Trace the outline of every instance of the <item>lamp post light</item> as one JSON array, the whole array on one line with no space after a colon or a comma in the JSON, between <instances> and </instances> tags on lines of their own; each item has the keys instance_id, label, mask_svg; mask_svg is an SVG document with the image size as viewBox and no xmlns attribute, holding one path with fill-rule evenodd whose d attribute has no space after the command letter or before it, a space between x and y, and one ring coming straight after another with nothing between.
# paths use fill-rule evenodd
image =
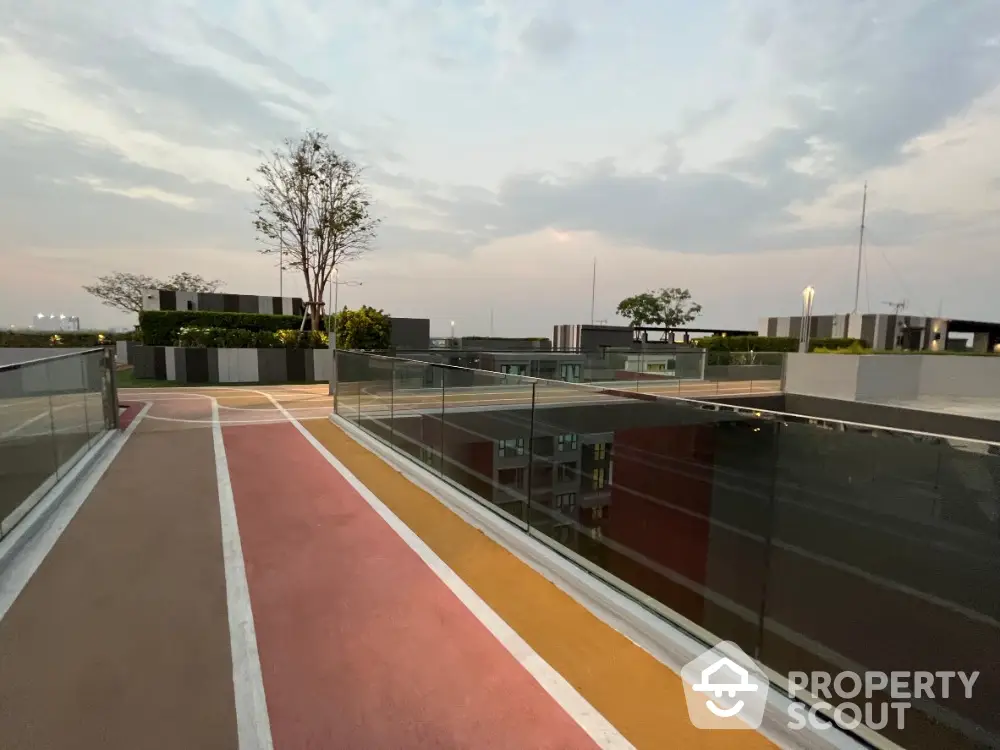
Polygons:
<instances>
[{"instance_id":1,"label":"lamp post light","mask_svg":"<svg viewBox=\"0 0 1000 750\"><path fill-rule=\"evenodd\" d=\"M810 330L811 326L811 320L815 291L812 286L808 286L802 291L803 303L802 314L799 335L799 353L807 353L809 349Z\"/></svg>"},{"instance_id":2,"label":"lamp post light","mask_svg":"<svg viewBox=\"0 0 1000 750\"><path fill-rule=\"evenodd\" d=\"M337 389L338 379L337 356L338 349L337 342L337 330L338 318L337 309L339 305L339 285L354 286L363 286L362 282L354 281L340 281L338 268L334 267L331 274L331 286L330 293L332 318L327 319L333 324L327 326L332 342L332 370L331 393L334 397L334 411L336 411L337 403Z\"/></svg>"},{"instance_id":3,"label":"lamp post light","mask_svg":"<svg viewBox=\"0 0 1000 750\"><path fill-rule=\"evenodd\" d=\"M451 338L454 342L455 334L455 322L453 319L450 323L451 327Z\"/></svg>"}]
</instances>

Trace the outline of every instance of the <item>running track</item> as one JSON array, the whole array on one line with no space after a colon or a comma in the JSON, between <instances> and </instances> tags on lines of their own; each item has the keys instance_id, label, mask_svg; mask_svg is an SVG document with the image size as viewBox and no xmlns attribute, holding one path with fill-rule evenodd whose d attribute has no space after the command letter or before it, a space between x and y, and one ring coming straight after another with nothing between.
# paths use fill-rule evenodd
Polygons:
<instances>
[{"instance_id":1,"label":"running track","mask_svg":"<svg viewBox=\"0 0 1000 750\"><path fill-rule=\"evenodd\" d=\"M444 748L763 748L771 745L755 732L700 733L688 721L679 677L350 439L326 419L331 403L316 388L175 390L123 392L121 401L134 402L126 440L95 485L84 484L67 509L78 508L60 535L53 526L26 553L26 585L0 582L0 732L5 750L179 748L356 748L360 750Z\"/></svg>"}]
</instances>

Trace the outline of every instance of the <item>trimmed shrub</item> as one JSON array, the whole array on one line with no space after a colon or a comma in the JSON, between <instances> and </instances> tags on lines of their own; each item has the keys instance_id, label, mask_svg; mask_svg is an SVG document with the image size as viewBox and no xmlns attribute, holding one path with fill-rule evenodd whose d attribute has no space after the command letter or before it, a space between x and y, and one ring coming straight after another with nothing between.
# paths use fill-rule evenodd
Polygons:
<instances>
[{"instance_id":1,"label":"trimmed shrub","mask_svg":"<svg viewBox=\"0 0 1000 750\"><path fill-rule=\"evenodd\" d=\"M255 313L232 313L208 311L142 311L139 316L140 339L143 344L153 346L174 346L181 328L235 329L254 332L298 329L301 323L301 317L290 315L271 315Z\"/></svg>"},{"instance_id":2,"label":"trimmed shrub","mask_svg":"<svg viewBox=\"0 0 1000 750\"><path fill-rule=\"evenodd\" d=\"M700 339L695 342L696 346L706 349L711 352L782 352L789 353L798 351L798 339L794 337L734 336L714 336ZM810 343L810 352L819 348L833 350L845 349L860 341L850 338L811 338Z\"/></svg>"},{"instance_id":3,"label":"trimmed shrub","mask_svg":"<svg viewBox=\"0 0 1000 750\"><path fill-rule=\"evenodd\" d=\"M111 344L119 340L127 340L128 334L115 334L100 332L52 332L30 331L0 331L0 347L35 348L58 347L90 348Z\"/></svg>"},{"instance_id":4,"label":"trimmed shrub","mask_svg":"<svg viewBox=\"0 0 1000 750\"><path fill-rule=\"evenodd\" d=\"M232 329L190 326L180 329L175 339L170 345L187 347L204 348L328 348L328 337L324 332L318 331L281 330L277 331L251 331L243 329Z\"/></svg>"}]
</instances>

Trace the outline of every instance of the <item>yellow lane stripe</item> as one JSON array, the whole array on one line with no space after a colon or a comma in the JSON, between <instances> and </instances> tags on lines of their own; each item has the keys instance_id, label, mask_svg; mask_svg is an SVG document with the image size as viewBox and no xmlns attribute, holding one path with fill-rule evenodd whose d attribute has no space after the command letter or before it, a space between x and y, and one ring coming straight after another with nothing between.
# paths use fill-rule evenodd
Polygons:
<instances>
[{"instance_id":1,"label":"yellow lane stripe","mask_svg":"<svg viewBox=\"0 0 1000 750\"><path fill-rule=\"evenodd\" d=\"M774 747L765 737L753 731L706 731L695 728L688 719L681 677L595 616L497 543L473 527L328 421L315 421L303 425L408 526L544 659L639 750L692 749L752 750Z\"/></svg>"}]
</instances>

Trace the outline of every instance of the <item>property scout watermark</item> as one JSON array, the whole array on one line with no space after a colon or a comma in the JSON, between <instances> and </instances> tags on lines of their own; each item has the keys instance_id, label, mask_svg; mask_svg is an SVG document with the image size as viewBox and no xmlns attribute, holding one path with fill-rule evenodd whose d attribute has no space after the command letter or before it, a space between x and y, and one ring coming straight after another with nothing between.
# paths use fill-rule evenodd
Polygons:
<instances>
[{"instance_id":1,"label":"property scout watermark","mask_svg":"<svg viewBox=\"0 0 1000 750\"><path fill-rule=\"evenodd\" d=\"M946 671L841 672L835 673L817 672L793 672L789 674L789 694L791 701L787 708L786 726L792 730L825 730L835 727L852 731L863 724L876 732L891 726L901 729L906 727L906 714L916 699L938 700L961 696L969 700L980 672ZM734 643L724 642L702 654L684 667L681 672L691 721L695 726L705 729L757 729L762 724L769 690L769 681L761 668Z\"/></svg>"},{"instance_id":2,"label":"property scout watermark","mask_svg":"<svg viewBox=\"0 0 1000 750\"><path fill-rule=\"evenodd\" d=\"M846 671L834 674L823 672L790 672L789 677L789 694L793 701L810 694L821 700L810 705L794 702L788 708L790 730L808 727L818 730L828 729L833 723L844 729L853 730L863 724L876 731L892 726L902 730L906 725L906 713L915 699L939 700L961 695L971 700L973 687L979 677L980 672L946 671L895 671L891 672L869 671L861 673ZM832 716L832 722L822 715Z\"/></svg>"}]
</instances>

